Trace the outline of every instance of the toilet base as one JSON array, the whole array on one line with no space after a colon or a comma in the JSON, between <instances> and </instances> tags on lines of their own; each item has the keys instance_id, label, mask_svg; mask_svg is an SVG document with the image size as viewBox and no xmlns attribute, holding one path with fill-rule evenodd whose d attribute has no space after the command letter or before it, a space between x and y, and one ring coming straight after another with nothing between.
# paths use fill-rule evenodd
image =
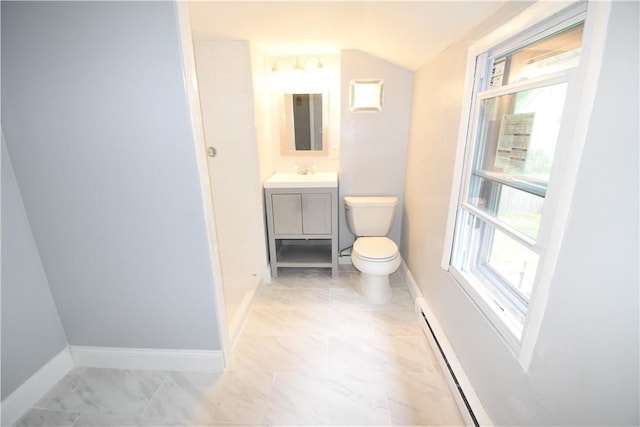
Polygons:
<instances>
[{"instance_id":1,"label":"toilet base","mask_svg":"<svg viewBox=\"0 0 640 427\"><path fill-rule=\"evenodd\" d=\"M389 275L372 275L360 272L360 289L364 296L373 304L379 305L384 304L390 300L392 295L392 292L389 281Z\"/></svg>"}]
</instances>

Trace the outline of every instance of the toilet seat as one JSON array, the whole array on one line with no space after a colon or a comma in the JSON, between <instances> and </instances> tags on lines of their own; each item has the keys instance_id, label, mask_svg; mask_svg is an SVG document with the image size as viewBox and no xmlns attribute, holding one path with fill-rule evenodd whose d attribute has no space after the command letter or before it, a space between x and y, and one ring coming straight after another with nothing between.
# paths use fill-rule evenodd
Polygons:
<instances>
[{"instance_id":1,"label":"toilet seat","mask_svg":"<svg viewBox=\"0 0 640 427\"><path fill-rule=\"evenodd\" d=\"M377 262L384 262L392 260L398 256L398 247L394 242L386 237L360 237L355 241L352 254L366 261Z\"/></svg>"}]
</instances>

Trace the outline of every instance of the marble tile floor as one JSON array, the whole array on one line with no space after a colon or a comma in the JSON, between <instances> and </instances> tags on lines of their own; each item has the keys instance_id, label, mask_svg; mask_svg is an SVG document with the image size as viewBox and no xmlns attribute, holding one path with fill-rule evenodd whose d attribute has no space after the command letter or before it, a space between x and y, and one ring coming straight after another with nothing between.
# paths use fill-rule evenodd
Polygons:
<instances>
[{"instance_id":1,"label":"marble tile floor","mask_svg":"<svg viewBox=\"0 0 640 427\"><path fill-rule=\"evenodd\" d=\"M16 426L346 426L464 425L463 421L446 384L442 373L424 336L409 293L399 274L392 275L393 296L390 302L382 306L370 305L357 291L357 272L342 271L337 279L331 279L329 269L283 269L279 278L261 287L243 330L232 352L227 370L223 374L76 368L51 390L17 422Z\"/></svg>"}]
</instances>

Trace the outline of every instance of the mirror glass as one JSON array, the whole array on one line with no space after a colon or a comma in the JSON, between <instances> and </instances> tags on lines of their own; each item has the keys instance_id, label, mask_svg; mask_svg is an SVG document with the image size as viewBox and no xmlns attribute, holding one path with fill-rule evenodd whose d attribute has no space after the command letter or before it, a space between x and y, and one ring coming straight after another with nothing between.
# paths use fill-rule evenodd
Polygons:
<instances>
[{"instance_id":1,"label":"mirror glass","mask_svg":"<svg viewBox=\"0 0 640 427\"><path fill-rule=\"evenodd\" d=\"M326 131L327 127L327 108L325 96L321 93L284 93L283 98L283 123L281 123L281 142L282 154L291 155L325 155L327 151Z\"/></svg>"}]
</instances>

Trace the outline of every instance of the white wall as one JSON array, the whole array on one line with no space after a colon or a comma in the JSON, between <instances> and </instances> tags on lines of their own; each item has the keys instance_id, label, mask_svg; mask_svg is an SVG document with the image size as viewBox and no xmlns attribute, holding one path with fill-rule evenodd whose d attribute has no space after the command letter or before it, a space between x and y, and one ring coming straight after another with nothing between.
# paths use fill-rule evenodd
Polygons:
<instances>
[{"instance_id":1,"label":"white wall","mask_svg":"<svg viewBox=\"0 0 640 427\"><path fill-rule=\"evenodd\" d=\"M233 276L255 274L254 287L266 271L266 261L263 214L257 145L255 107L253 95L253 81L250 51L248 42L231 40L219 41L198 41L194 44L206 144L217 149L217 156L209 159L209 166L223 275L227 274L230 283L225 282L225 289L233 285Z\"/></svg>"},{"instance_id":2,"label":"white wall","mask_svg":"<svg viewBox=\"0 0 640 427\"><path fill-rule=\"evenodd\" d=\"M217 239L223 283L225 308L229 333L232 338L237 335L242 320L250 308L250 302L263 278L267 277L267 261L262 188L259 170L258 140L256 130L256 116L250 46L247 41L227 40L197 40L194 46L205 141L207 146L216 148L218 155L207 158L216 221Z\"/></svg>"},{"instance_id":3,"label":"white wall","mask_svg":"<svg viewBox=\"0 0 640 427\"><path fill-rule=\"evenodd\" d=\"M172 2L2 2L2 126L37 248L70 345L179 349L219 349L214 290L203 208L181 64L176 14Z\"/></svg>"},{"instance_id":4,"label":"white wall","mask_svg":"<svg viewBox=\"0 0 640 427\"><path fill-rule=\"evenodd\" d=\"M20 193L5 145L2 137L1 220L1 244L2 250L1 269L2 273L1 300L1 361L2 378L1 391L3 400L43 366L66 347L67 342L58 313L54 304L22 201Z\"/></svg>"},{"instance_id":5,"label":"white wall","mask_svg":"<svg viewBox=\"0 0 640 427\"><path fill-rule=\"evenodd\" d=\"M403 207L405 171L411 99L412 75L409 71L363 52L352 50L344 50L341 57L341 144L339 190L340 249L350 246L354 238L347 227L342 200L343 196L397 196L399 201L393 226L389 237L399 244ZM349 85L351 79L384 79L384 104L383 111L374 113L354 113L349 111Z\"/></svg>"},{"instance_id":6,"label":"white wall","mask_svg":"<svg viewBox=\"0 0 640 427\"><path fill-rule=\"evenodd\" d=\"M635 425L639 424L638 357L639 340L638 239L639 196L638 153L638 3L614 1L602 71L571 207L571 215L558 259L544 318L529 370L525 372L511 351L451 276L440 268L460 114L467 47L490 29L503 22L525 4L509 4L465 39L441 54L415 74L411 133L409 146L402 253L415 279L436 315L487 412L496 425Z\"/></svg>"},{"instance_id":7,"label":"white wall","mask_svg":"<svg viewBox=\"0 0 640 427\"><path fill-rule=\"evenodd\" d=\"M260 48L253 44L250 45L254 100L255 106L255 120L258 158L260 182L262 182L273 174L275 170L274 163L274 151L272 145L272 127L271 94L269 83L269 72L267 69L267 56Z\"/></svg>"}]
</instances>

